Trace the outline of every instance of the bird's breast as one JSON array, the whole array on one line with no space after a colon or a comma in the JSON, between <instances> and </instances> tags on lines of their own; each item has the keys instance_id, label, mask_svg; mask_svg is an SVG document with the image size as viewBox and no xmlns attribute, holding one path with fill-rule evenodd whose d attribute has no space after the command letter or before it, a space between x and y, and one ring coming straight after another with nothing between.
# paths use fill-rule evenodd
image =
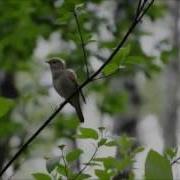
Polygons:
<instances>
[{"instance_id":1,"label":"bird's breast","mask_svg":"<svg viewBox=\"0 0 180 180\"><path fill-rule=\"evenodd\" d=\"M65 97L63 98L67 98L74 92L75 88L74 84L67 76L63 75L53 80L54 82L54 87L60 96Z\"/></svg>"}]
</instances>

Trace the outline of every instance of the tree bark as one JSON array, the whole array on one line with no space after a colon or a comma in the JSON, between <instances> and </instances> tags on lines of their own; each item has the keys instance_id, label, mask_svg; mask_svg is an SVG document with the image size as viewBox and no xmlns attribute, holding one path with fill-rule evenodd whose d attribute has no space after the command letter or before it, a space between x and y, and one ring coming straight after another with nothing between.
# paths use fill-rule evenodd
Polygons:
<instances>
[{"instance_id":1,"label":"tree bark","mask_svg":"<svg viewBox=\"0 0 180 180\"><path fill-rule=\"evenodd\" d=\"M180 67L179 59L180 55L178 50L180 47L180 40L179 35L180 37L180 31L178 25L178 23L180 19L180 2L179 0L175 0L169 4L171 9L172 18L173 24L172 30L173 36L173 48L177 51L175 57L172 59L167 67L166 78L166 95L165 106L165 110L163 118L164 122L164 131L165 147L175 147L177 143L176 131L177 127L178 119L178 110L179 104L178 99L179 85L180 85L179 80L180 74L180 70L179 65Z\"/></svg>"}]
</instances>

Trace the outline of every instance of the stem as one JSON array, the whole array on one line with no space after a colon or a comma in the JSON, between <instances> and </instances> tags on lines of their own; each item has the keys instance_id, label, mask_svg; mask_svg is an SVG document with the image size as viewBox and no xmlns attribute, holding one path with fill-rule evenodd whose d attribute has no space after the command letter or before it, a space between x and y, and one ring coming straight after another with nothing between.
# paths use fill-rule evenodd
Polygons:
<instances>
[{"instance_id":1,"label":"stem","mask_svg":"<svg viewBox=\"0 0 180 180\"><path fill-rule=\"evenodd\" d=\"M62 148L62 152L61 150L62 153L62 156L64 163L66 176L68 180L68 174L67 167L68 167L66 163L65 157L64 156L64 152Z\"/></svg>"},{"instance_id":2,"label":"stem","mask_svg":"<svg viewBox=\"0 0 180 180\"><path fill-rule=\"evenodd\" d=\"M86 53L84 40L82 34L80 25L77 14L75 9L74 8L73 12L77 26L78 32L80 37L82 50L83 52L84 58L84 62L86 67L87 79L89 77L89 73L87 59L87 54Z\"/></svg>"},{"instance_id":3,"label":"stem","mask_svg":"<svg viewBox=\"0 0 180 180\"><path fill-rule=\"evenodd\" d=\"M146 5L148 1L149 0L144 0L142 4L142 1L139 7L139 12L137 14L135 19L138 21L141 21L138 19L143 19L140 17L144 16L144 15L152 4L153 4L154 0L152 0L144 11L143 10ZM143 0L139 0L141 1Z\"/></svg>"},{"instance_id":4,"label":"stem","mask_svg":"<svg viewBox=\"0 0 180 180\"><path fill-rule=\"evenodd\" d=\"M136 14L137 17L139 13L141 8L142 0L139 0L137 9ZM144 2L145 2L145 1L144 0Z\"/></svg>"},{"instance_id":5,"label":"stem","mask_svg":"<svg viewBox=\"0 0 180 180\"><path fill-rule=\"evenodd\" d=\"M86 164L79 172L73 179L72 177L72 180L76 180L88 166L89 164L94 158L95 157L98 150L98 147L96 147L94 152L92 156Z\"/></svg>"},{"instance_id":6,"label":"stem","mask_svg":"<svg viewBox=\"0 0 180 180\"><path fill-rule=\"evenodd\" d=\"M177 163L178 163L178 162L180 159L180 157L176 158L175 160L171 162L171 166Z\"/></svg>"}]
</instances>

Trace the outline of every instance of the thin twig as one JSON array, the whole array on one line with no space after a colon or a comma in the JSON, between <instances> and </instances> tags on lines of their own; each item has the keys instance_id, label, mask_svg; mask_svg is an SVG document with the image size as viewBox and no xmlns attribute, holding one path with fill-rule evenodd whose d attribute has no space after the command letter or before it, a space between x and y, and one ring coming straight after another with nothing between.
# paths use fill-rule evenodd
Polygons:
<instances>
[{"instance_id":1,"label":"thin twig","mask_svg":"<svg viewBox=\"0 0 180 180\"><path fill-rule=\"evenodd\" d=\"M82 48L84 57L84 61L86 68L87 78L89 78L89 72L87 60L87 56L85 48L85 44L82 34L80 25L76 11L76 9L74 9L73 12L77 26L78 32L80 37L81 43Z\"/></svg>"},{"instance_id":2,"label":"thin twig","mask_svg":"<svg viewBox=\"0 0 180 180\"><path fill-rule=\"evenodd\" d=\"M120 69L118 67L117 69L112 72L112 73L107 75L103 75L99 77L93 79L92 81L94 81L107 78L112 76L118 73Z\"/></svg>"},{"instance_id":3,"label":"thin twig","mask_svg":"<svg viewBox=\"0 0 180 180\"><path fill-rule=\"evenodd\" d=\"M143 10L145 7L147 4L147 10L150 9L148 7L153 1L154 3L154 0L152 0L149 4L148 6L147 3L148 5L148 0L144 0L142 4L142 1L139 8L138 6L139 10L139 11L136 15L135 19L137 19L137 20L141 17L144 12ZM146 10L145 14L147 12ZM139 0L141 1L143 0ZM141 13L142 13L142 14L141 15Z\"/></svg>"},{"instance_id":4,"label":"thin twig","mask_svg":"<svg viewBox=\"0 0 180 180\"><path fill-rule=\"evenodd\" d=\"M0 172L0 178L4 173L10 166L22 153L40 133L56 116L63 108L69 101L73 96L77 94L80 90L92 81L107 65L111 62L114 57L122 47L136 26L140 21L144 15L148 10L151 6L153 4L154 0L152 0L149 4L143 11L143 12L139 17L139 18L133 21L129 29L122 40L117 46L116 48L109 57L104 63L104 64L100 66L100 68L84 81L71 95L71 96L61 103L58 109L53 112L49 117L35 132L25 143L15 154L4 167Z\"/></svg>"},{"instance_id":5,"label":"thin twig","mask_svg":"<svg viewBox=\"0 0 180 180\"><path fill-rule=\"evenodd\" d=\"M180 157L177 158L173 161L171 162L171 166L179 162L180 161Z\"/></svg>"},{"instance_id":6,"label":"thin twig","mask_svg":"<svg viewBox=\"0 0 180 180\"><path fill-rule=\"evenodd\" d=\"M76 180L88 166L89 164L94 158L95 157L98 150L98 146L96 146L95 150L92 156L89 160L85 165L78 173L73 179L72 177L72 180Z\"/></svg>"},{"instance_id":7,"label":"thin twig","mask_svg":"<svg viewBox=\"0 0 180 180\"><path fill-rule=\"evenodd\" d=\"M141 8L142 2L142 0L139 0L137 9L136 13L136 17L139 13Z\"/></svg>"},{"instance_id":8,"label":"thin twig","mask_svg":"<svg viewBox=\"0 0 180 180\"><path fill-rule=\"evenodd\" d=\"M68 180L68 173L67 169L68 167L66 163L65 157L64 156L64 152L62 148L61 153L62 151L62 156L64 163L65 169L65 173Z\"/></svg>"}]
</instances>

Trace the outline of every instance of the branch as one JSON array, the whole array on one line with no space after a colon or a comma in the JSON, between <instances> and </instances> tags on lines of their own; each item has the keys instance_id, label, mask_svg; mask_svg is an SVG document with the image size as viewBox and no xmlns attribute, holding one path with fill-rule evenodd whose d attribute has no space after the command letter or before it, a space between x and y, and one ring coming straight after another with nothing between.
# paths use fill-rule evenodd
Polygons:
<instances>
[{"instance_id":1,"label":"branch","mask_svg":"<svg viewBox=\"0 0 180 180\"><path fill-rule=\"evenodd\" d=\"M135 19L139 21L138 19L141 19L141 16L145 16L144 15L147 11L149 9L149 5L151 6L153 4L154 0L151 0L149 4L148 5L148 1L150 0L144 0L142 4L142 0L139 0L139 2L136 13ZM143 12L144 7L145 9L144 11ZM147 5L146 9L145 7Z\"/></svg>"},{"instance_id":2,"label":"branch","mask_svg":"<svg viewBox=\"0 0 180 180\"><path fill-rule=\"evenodd\" d=\"M141 8L142 2L142 0L139 0L137 9L136 14L137 16L139 13ZM145 2L145 1L144 0L144 2Z\"/></svg>"},{"instance_id":3,"label":"branch","mask_svg":"<svg viewBox=\"0 0 180 180\"><path fill-rule=\"evenodd\" d=\"M64 156L64 152L62 148L61 153L62 151L62 157L64 162L65 172L67 178L68 180L68 172L67 167L68 167L66 163L65 157Z\"/></svg>"},{"instance_id":4,"label":"branch","mask_svg":"<svg viewBox=\"0 0 180 180\"><path fill-rule=\"evenodd\" d=\"M89 160L85 165L78 173L73 179L72 177L72 180L76 180L88 166L89 164L94 158L95 157L98 150L98 145L95 149L95 150L92 156Z\"/></svg>"},{"instance_id":5,"label":"branch","mask_svg":"<svg viewBox=\"0 0 180 180\"><path fill-rule=\"evenodd\" d=\"M50 116L35 132L25 143L15 154L10 160L4 167L0 172L0 178L4 173L10 166L22 153L32 142L41 132L56 116L63 108L69 101L72 97L76 95L79 91L92 81L105 67L106 66L111 62L114 57L122 47L136 26L140 21L144 15L152 5L154 2L154 0L151 0L151 1L148 6L144 9L141 15L139 15L139 17L133 21L129 29L122 40L117 46L116 48L109 57L100 68L84 81L74 92L71 96L61 103L58 109L53 112ZM143 0L145 1L147 0Z\"/></svg>"},{"instance_id":6,"label":"branch","mask_svg":"<svg viewBox=\"0 0 180 180\"><path fill-rule=\"evenodd\" d=\"M89 73L87 60L87 56L85 48L85 42L84 42L82 34L80 25L77 14L76 13L76 9L74 9L73 12L76 22L78 31L80 37L81 43L82 48L84 57L84 62L86 67L87 79L89 77Z\"/></svg>"},{"instance_id":7,"label":"branch","mask_svg":"<svg viewBox=\"0 0 180 180\"><path fill-rule=\"evenodd\" d=\"M180 157L176 158L173 162L172 160L171 165L172 166L180 161Z\"/></svg>"}]
</instances>

